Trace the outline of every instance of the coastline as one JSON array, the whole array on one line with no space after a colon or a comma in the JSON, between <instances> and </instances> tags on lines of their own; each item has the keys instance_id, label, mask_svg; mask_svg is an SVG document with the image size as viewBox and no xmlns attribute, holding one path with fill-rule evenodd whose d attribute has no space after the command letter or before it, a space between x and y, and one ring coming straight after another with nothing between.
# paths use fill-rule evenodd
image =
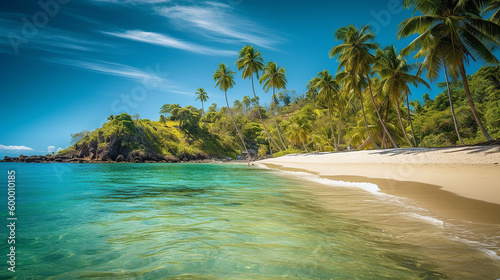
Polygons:
<instances>
[{"instance_id":1,"label":"coastline","mask_svg":"<svg viewBox=\"0 0 500 280\"><path fill-rule=\"evenodd\" d=\"M492 224L500 225L500 167L500 146L474 146L467 147L436 149L414 149L380 150L339 153L327 153L290 155L272 159L268 159L257 162L270 168L286 171L293 171L306 172L328 179L336 181L371 183L377 185L382 193L395 196L408 198L410 202L435 214L440 217L456 221Z\"/></svg>"}]
</instances>

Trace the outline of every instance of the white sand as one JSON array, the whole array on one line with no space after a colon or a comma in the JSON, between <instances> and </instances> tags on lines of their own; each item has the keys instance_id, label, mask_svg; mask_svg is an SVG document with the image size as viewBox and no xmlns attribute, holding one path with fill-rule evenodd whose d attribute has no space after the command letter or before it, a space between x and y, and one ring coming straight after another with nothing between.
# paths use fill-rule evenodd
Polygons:
<instances>
[{"instance_id":1,"label":"white sand","mask_svg":"<svg viewBox=\"0 0 500 280\"><path fill-rule=\"evenodd\" d=\"M469 147L425 149L418 148L408 149L394 149L336 153L301 154L291 155L261 161L257 163L278 165L287 168L302 169L325 177L334 176L345 176L364 177L376 179L388 179L384 187L381 186L381 191L389 193L398 189L398 184L392 180L415 182L439 186L444 190L464 197L496 204L500 204L500 146L471 146ZM419 188L416 183L415 188Z\"/></svg>"}]
</instances>

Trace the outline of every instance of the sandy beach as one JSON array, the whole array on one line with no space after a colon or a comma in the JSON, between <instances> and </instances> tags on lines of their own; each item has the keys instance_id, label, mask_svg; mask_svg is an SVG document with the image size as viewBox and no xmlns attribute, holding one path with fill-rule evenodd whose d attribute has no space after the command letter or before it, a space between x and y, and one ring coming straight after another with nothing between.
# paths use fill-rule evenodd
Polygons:
<instances>
[{"instance_id":1,"label":"sandy beach","mask_svg":"<svg viewBox=\"0 0 500 280\"><path fill-rule=\"evenodd\" d=\"M259 161L258 163L274 169L293 171L301 171L315 174L328 179L351 182L366 182L376 184L382 193L408 198L416 204L444 218L484 223L500 224L500 146L471 146L467 147L420 149L422 148L377 150L337 153L297 154Z\"/></svg>"}]
</instances>

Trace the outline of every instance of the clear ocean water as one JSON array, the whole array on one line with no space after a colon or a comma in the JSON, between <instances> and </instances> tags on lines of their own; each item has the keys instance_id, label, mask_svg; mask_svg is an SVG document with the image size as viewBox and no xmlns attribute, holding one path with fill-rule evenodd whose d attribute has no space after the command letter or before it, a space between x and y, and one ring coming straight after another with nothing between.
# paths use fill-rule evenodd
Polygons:
<instances>
[{"instance_id":1,"label":"clear ocean water","mask_svg":"<svg viewBox=\"0 0 500 280\"><path fill-rule=\"evenodd\" d=\"M0 254L3 258L0 279L496 279L500 278L500 261L497 257L499 237L495 235L469 239L466 230L456 229L431 215L396 198L373 193L356 187L323 185L292 174L234 164L20 164L0 163L3 186L1 196L0 217L4 224L0 233ZM16 273L8 271L7 216L7 170L16 170Z\"/></svg>"}]
</instances>

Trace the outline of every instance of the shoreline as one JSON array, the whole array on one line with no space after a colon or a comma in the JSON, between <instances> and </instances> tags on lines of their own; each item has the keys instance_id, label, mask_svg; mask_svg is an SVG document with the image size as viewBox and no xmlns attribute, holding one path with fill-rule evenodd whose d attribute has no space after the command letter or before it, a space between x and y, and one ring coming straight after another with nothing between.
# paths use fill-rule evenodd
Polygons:
<instances>
[{"instance_id":1,"label":"shoreline","mask_svg":"<svg viewBox=\"0 0 500 280\"><path fill-rule=\"evenodd\" d=\"M211 158L185 160L181 159L173 158L164 159L148 160L121 161L111 160L90 159L73 157L69 156L61 155L51 155L41 156L39 155L25 156L22 155L18 157L13 157L5 156L4 159L0 159L0 163L69 163L81 163L102 164L106 164L113 163L120 164L151 163L247 163L247 160L228 159L230 158L225 159Z\"/></svg>"},{"instance_id":2,"label":"shoreline","mask_svg":"<svg viewBox=\"0 0 500 280\"><path fill-rule=\"evenodd\" d=\"M433 213L438 216L450 220L487 224L500 224L500 168L500 146L491 147L467 147L439 149L408 149L365 151L357 152L290 155L278 158L262 160L257 163L273 169L310 173L329 180L359 183L363 182L377 185L382 193L398 197L409 198L410 202Z\"/></svg>"}]
</instances>

